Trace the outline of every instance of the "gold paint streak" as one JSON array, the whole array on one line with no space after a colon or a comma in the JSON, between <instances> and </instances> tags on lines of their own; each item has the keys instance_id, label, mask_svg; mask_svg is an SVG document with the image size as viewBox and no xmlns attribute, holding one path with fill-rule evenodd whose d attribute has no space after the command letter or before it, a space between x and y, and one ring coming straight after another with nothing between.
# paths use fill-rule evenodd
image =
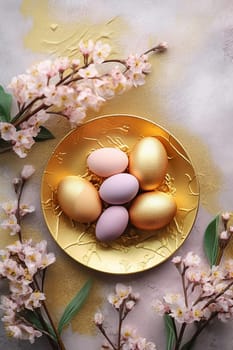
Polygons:
<instances>
[{"instance_id":1,"label":"gold paint streak","mask_svg":"<svg viewBox=\"0 0 233 350\"><path fill-rule=\"evenodd\" d=\"M95 305L101 306L103 299L101 296L102 283L100 278L96 280L92 271L78 264L66 255L61 252L61 256L57 257L56 263L49 268L46 275L45 292L47 296L47 304L53 315L54 319L57 324L66 306L82 287L89 278L93 278L93 285L89 297L71 323L72 330L84 334L95 334L96 330L93 321L93 316L95 312Z\"/></svg>"},{"instance_id":2,"label":"gold paint streak","mask_svg":"<svg viewBox=\"0 0 233 350\"><path fill-rule=\"evenodd\" d=\"M95 40L101 40L107 43L111 43L113 54L118 51L117 44L121 32L127 30L126 24L117 16L104 23L100 23L92 24L86 17L81 20L79 18L75 21L70 20L66 22L58 18L54 10L49 5L49 0L42 0L38 3L33 0L22 0L21 13L26 17L31 17L33 24L31 30L29 31L24 39L24 44L26 48L29 48L35 52L46 53L50 55L75 57L78 44L81 39L85 41L89 39ZM62 9L58 7L57 11L62 11Z\"/></svg>"},{"instance_id":3,"label":"gold paint streak","mask_svg":"<svg viewBox=\"0 0 233 350\"><path fill-rule=\"evenodd\" d=\"M218 200L218 196L220 192L222 184L222 175L218 166L214 162L209 151L207 146L198 136L194 135L192 130L189 130L180 126L174 126L174 133L179 140L184 144L186 149L191 156L193 162L196 169L196 173L200 186L200 202L210 213L214 215L221 210Z\"/></svg>"}]
</instances>

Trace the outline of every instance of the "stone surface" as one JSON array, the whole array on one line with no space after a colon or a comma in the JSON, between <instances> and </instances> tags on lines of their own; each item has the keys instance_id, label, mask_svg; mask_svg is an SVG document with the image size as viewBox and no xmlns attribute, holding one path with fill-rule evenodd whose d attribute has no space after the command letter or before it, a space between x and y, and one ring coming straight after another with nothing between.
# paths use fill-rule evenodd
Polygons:
<instances>
[{"instance_id":1,"label":"stone surface","mask_svg":"<svg viewBox=\"0 0 233 350\"><path fill-rule=\"evenodd\" d=\"M125 2L110 0L85 1L63 0L56 1L48 0L48 10L54 15L51 24L56 25L56 21L73 22L86 19L94 25L107 22L119 17L124 26L119 24L115 33L109 33L115 38L113 43L124 56L131 52L141 52L161 40L169 42L169 51L161 57L151 59L153 72L148 78L146 85L116 98L99 111L98 115L110 113L127 113L145 116L157 122L171 131L184 145L193 159L201 182L201 203L196 222L189 237L177 253L181 255L192 250L203 256L202 242L204 229L214 214L219 210L231 210L233 185L232 179L233 119L233 53L233 8L231 0L184 1L180 0L154 1L129 0ZM99 292L103 297L112 290L117 282L128 284L141 293L141 301L129 317L129 323L137 327L141 335L156 343L159 350L165 349L164 330L162 319L153 312L151 305L154 298L162 295L165 291L179 290L180 285L174 272L174 268L169 262L144 273L131 276L112 276L99 273L94 274L97 282L101 285ZM67 265L77 270L77 279L79 273L88 277L91 273L70 260L56 245L51 238L43 220L40 205L40 186L42 172L51 153L58 141L68 130L67 124L60 120L58 124L52 121L48 124L56 135L56 139L35 146L27 159L21 160L11 153L0 155L0 199L5 200L15 196L8 181L17 174L24 164L33 164L37 170L30 182L30 189L25 194L25 198L36 206L36 213L26 219L29 235L41 236L49 241L49 249L55 251L59 259L66 261ZM1 41L0 52L1 74L1 84L7 86L12 76L22 73L32 63L48 56L48 52L38 52L26 45L24 39L33 28L34 11L26 18L21 11L21 0L5 1L1 0L0 4L1 14L0 31ZM217 349L232 350L233 344L232 323L226 324L216 323L203 332L194 349L213 350ZM96 350L100 348L102 337L90 331L74 331L71 326L62 333L67 350L87 349ZM49 348L45 340L40 340L32 346L23 342L15 342L7 339L1 324L0 333L0 347L9 350L31 349L40 350ZM90 307L87 312L91 315L100 307L109 316L108 329L114 333L114 314L105 301L96 304L89 300ZM2 232L1 237L3 247L7 240ZM42 8L40 1L34 1L35 7ZM64 299L66 289L59 292ZM56 291L50 291L50 299Z\"/></svg>"}]
</instances>

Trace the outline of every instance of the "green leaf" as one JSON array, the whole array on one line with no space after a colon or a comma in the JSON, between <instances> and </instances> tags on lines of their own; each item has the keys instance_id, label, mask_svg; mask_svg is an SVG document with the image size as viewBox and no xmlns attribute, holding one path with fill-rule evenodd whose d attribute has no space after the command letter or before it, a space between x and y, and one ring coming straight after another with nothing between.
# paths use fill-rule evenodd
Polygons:
<instances>
[{"instance_id":1,"label":"green leaf","mask_svg":"<svg viewBox=\"0 0 233 350\"><path fill-rule=\"evenodd\" d=\"M192 339L186 343L182 346L181 350L189 350L193 349L194 344L196 340L196 338L194 338Z\"/></svg>"},{"instance_id":2,"label":"green leaf","mask_svg":"<svg viewBox=\"0 0 233 350\"><path fill-rule=\"evenodd\" d=\"M218 235L219 225L219 215L217 215L209 224L206 229L204 236L204 249L207 257L211 266L212 266L216 264L219 251L219 239Z\"/></svg>"},{"instance_id":3,"label":"green leaf","mask_svg":"<svg viewBox=\"0 0 233 350\"><path fill-rule=\"evenodd\" d=\"M60 335L62 331L62 330L71 320L77 313L81 307L84 303L89 293L92 283L89 279L77 294L66 307L64 312L59 322L58 327L58 331Z\"/></svg>"},{"instance_id":4,"label":"green leaf","mask_svg":"<svg viewBox=\"0 0 233 350\"><path fill-rule=\"evenodd\" d=\"M46 128L42 126L41 125L39 134L35 137L35 141L40 142L40 141L44 141L49 139L53 139L55 138L53 134Z\"/></svg>"},{"instance_id":5,"label":"green leaf","mask_svg":"<svg viewBox=\"0 0 233 350\"><path fill-rule=\"evenodd\" d=\"M171 350L175 347L174 346L176 339L176 331L174 321L170 315L166 314L164 315L164 319L166 334L166 341L167 339L166 346L166 350Z\"/></svg>"},{"instance_id":6,"label":"green leaf","mask_svg":"<svg viewBox=\"0 0 233 350\"><path fill-rule=\"evenodd\" d=\"M9 94L5 92L4 88L0 85L0 121L5 122L10 122L11 116L10 116L12 100L12 96Z\"/></svg>"},{"instance_id":7,"label":"green leaf","mask_svg":"<svg viewBox=\"0 0 233 350\"><path fill-rule=\"evenodd\" d=\"M38 329L42 331L45 331L49 333L54 340L55 342L57 338L55 333L53 329L49 323L44 320L45 326L46 324L46 330L42 323L40 319L38 314L34 311L27 310L23 315L26 320L28 321Z\"/></svg>"}]
</instances>

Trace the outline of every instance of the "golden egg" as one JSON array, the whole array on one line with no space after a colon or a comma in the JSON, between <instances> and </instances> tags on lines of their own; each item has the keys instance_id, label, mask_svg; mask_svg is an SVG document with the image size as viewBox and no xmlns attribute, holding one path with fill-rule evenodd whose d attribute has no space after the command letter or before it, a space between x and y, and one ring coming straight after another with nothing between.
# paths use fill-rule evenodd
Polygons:
<instances>
[{"instance_id":1,"label":"golden egg","mask_svg":"<svg viewBox=\"0 0 233 350\"><path fill-rule=\"evenodd\" d=\"M81 223L87 223L95 221L100 215L102 210L102 206L101 201L99 197L98 192L94 186L88 181L78 176L67 176L62 179L58 185L57 192L57 196L59 204L64 213L72 219Z\"/></svg>"},{"instance_id":2,"label":"golden egg","mask_svg":"<svg viewBox=\"0 0 233 350\"><path fill-rule=\"evenodd\" d=\"M164 146L159 140L154 137L145 137L136 143L131 152L129 156L129 172L137 178L139 182L141 189L148 191L152 190L156 188L160 185L164 178L167 170L168 163L168 159L166 151Z\"/></svg>"},{"instance_id":3,"label":"golden egg","mask_svg":"<svg viewBox=\"0 0 233 350\"><path fill-rule=\"evenodd\" d=\"M172 195L163 192L157 191L150 191L139 195L133 202L129 210L130 220L132 224L136 227L140 229L147 230L154 230L159 229L165 226L172 220L175 215L177 210L177 206L175 201Z\"/></svg>"}]
</instances>

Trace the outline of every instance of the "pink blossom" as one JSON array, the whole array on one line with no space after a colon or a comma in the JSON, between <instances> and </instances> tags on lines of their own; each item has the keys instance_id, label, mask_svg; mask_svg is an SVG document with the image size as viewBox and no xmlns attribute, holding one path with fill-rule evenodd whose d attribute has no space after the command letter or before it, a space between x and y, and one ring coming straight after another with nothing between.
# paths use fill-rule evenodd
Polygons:
<instances>
[{"instance_id":1,"label":"pink blossom","mask_svg":"<svg viewBox=\"0 0 233 350\"><path fill-rule=\"evenodd\" d=\"M70 123L72 128L74 128L81 124L83 120L86 116L86 109L82 107L78 107L78 106L74 108L70 107L69 107L64 110L64 113L67 117Z\"/></svg>"},{"instance_id":2,"label":"pink blossom","mask_svg":"<svg viewBox=\"0 0 233 350\"><path fill-rule=\"evenodd\" d=\"M78 59L72 59L71 62L72 68L75 69L80 66L80 60Z\"/></svg>"},{"instance_id":3,"label":"pink blossom","mask_svg":"<svg viewBox=\"0 0 233 350\"><path fill-rule=\"evenodd\" d=\"M32 327L24 324L22 323L18 323L14 325L6 325L6 331L8 335L16 339L28 340L31 342L29 343L34 343L35 339L36 338L42 336L42 334L40 331L36 330Z\"/></svg>"},{"instance_id":4,"label":"pink blossom","mask_svg":"<svg viewBox=\"0 0 233 350\"><path fill-rule=\"evenodd\" d=\"M166 303L170 305L170 304L174 304L179 305L183 304L183 296L182 298L181 294L177 293L167 293L163 298Z\"/></svg>"},{"instance_id":5,"label":"pink blossom","mask_svg":"<svg viewBox=\"0 0 233 350\"><path fill-rule=\"evenodd\" d=\"M11 281L15 281L21 278L24 274L24 270L22 266L18 264L15 260L8 258L7 258L2 262L0 262L0 275L7 278Z\"/></svg>"},{"instance_id":6,"label":"pink blossom","mask_svg":"<svg viewBox=\"0 0 233 350\"><path fill-rule=\"evenodd\" d=\"M169 312L170 310L169 306L166 304L157 299L153 304L153 306L157 314L158 313L160 315L164 315L164 314Z\"/></svg>"},{"instance_id":7,"label":"pink blossom","mask_svg":"<svg viewBox=\"0 0 233 350\"><path fill-rule=\"evenodd\" d=\"M201 278L201 274L200 271L192 270L190 269L186 271L186 277L190 282L195 283L196 283L200 282Z\"/></svg>"},{"instance_id":8,"label":"pink blossom","mask_svg":"<svg viewBox=\"0 0 233 350\"><path fill-rule=\"evenodd\" d=\"M128 84L131 86L137 87L143 85L144 85L145 81L145 76L144 74L130 71L127 71L126 74L126 76L128 80Z\"/></svg>"},{"instance_id":9,"label":"pink blossom","mask_svg":"<svg viewBox=\"0 0 233 350\"><path fill-rule=\"evenodd\" d=\"M45 76L50 78L56 74L56 70L54 69L54 65L52 61L47 59L47 60L42 61L37 64L36 64L31 67L26 71L28 75L31 75L36 78L38 77Z\"/></svg>"},{"instance_id":10,"label":"pink blossom","mask_svg":"<svg viewBox=\"0 0 233 350\"><path fill-rule=\"evenodd\" d=\"M181 256L176 256L172 259L172 263L176 265L179 265L182 261L182 260Z\"/></svg>"},{"instance_id":11,"label":"pink blossom","mask_svg":"<svg viewBox=\"0 0 233 350\"><path fill-rule=\"evenodd\" d=\"M130 300L126 302L125 305L127 311L131 311L134 307L136 303L134 302L136 301Z\"/></svg>"},{"instance_id":12,"label":"pink blossom","mask_svg":"<svg viewBox=\"0 0 233 350\"><path fill-rule=\"evenodd\" d=\"M90 64L87 68L83 68L79 70L79 76L85 79L93 78L98 76L98 72L95 66L95 64Z\"/></svg>"},{"instance_id":13,"label":"pink blossom","mask_svg":"<svg viewBox=\"0 0 233 350\"><path fill-rule=\"evenodd\" d=\"M8 215L15 214L17 209L17 200L14 200L6 202L0 204L1 207L5 213L6 214Z\"/></svg>"},{"instance_id":14,"label":"pink blossom","mask_svg":"<svg viewBox=\"0 0 233 350\"><path fill-rule=\"evenodd\" d=\"M189 322L190 314L189 316L189 311L185 306L177 305L172 305L171 308L170 315L179 323Z\"/></svg>"},{"instance_id":15,"label":"pink blossom","mask_svg":"<svg viewBox=\"0 0 233 350\"><path fill-rule=\"evenodd\" d=\"M193 323L195 321L199 321L203 318L204 314L202 308L201 308L197 305L193 307L192 308L189 313L189 317L188 320L185 321L188 323Z\"/></svg>"},{"instance_id":16,"label":"pink blossom","mask_svg":"<svg viewBox=\"0 0 233 350\"><path fill-rule=\"evenodd\" d=\"M23 204L21 204L20 207L20 216L22 217L29 213L31 213L35 211L35 207L31 205Z\"/></svg>"},{"instance_id":17,"label":"pink blossom","mask_svg":"<svg viewBox=\"0 0 233 350\"><path fill-rule=\"evenodd\" d=\"M228 231L222 231L219 236L220 240L225 241L227 241L229 239L230 235Z\"/></svg>"},{"instance_id":18,"label":"pink blossom","mask_svg":"<svg viewBox=\"0 0 233 350\"><path fill-rule=\"evenodd\" d=\"M69 68L70 66L70 59L67 57L59 57L61 58L57 58L54 62L53 66L56 72L63 72Z\"/></svg>"},{"instance_id":19,"label":"pink blossom","mask_svg":"<svg viewBox=\"0 0 233 350\"><path fill-rule=\"evenodd\" d=\"M204 294L202 295L206 296L210 296L214 294L215 293L215 289L213 285L210 283L205 283L205 285L204 283L202 287Z\"/></svg>"},{"instance_id":20,"label":"pink blossom","mask_svg":"<svg viewBox=\"0 0 233 350\"><path fill-rule=\"evenodd\" d=\"M15 138L16 130L16 129L12 124L5 122L0 122L0 130L1 138L6 141L10 141Z\"/></svg>"},{"instance_id":21,"label":"pink blossom","mask_svg":"<svg viewBox=\"0 0 233 350\"><path fill-rule=\"evenodd\" d=\"M95 63L99 64L103 62L109 55L111 50L110 46L108 44L104 44L100 41L97 41L94 46L94 48L92 54L92 58L94 62Z\"/></svg>"},{"instance_id":22,"label":"pink blossom","mask_svg":"<svg viewBox=\"0 0 233 350\"><path fill-rule=\"evenodd\" d=\"M22 170L21 172L21 176L23 180L27 180L29 178L34 174L35 170L35 168L31 165L25 165Z\"/></svg>"},{"instance_id":23,"label":"pink blossom","mask_svg":"<svg viewBox=\"0 0 233 350\"><path fill-rule=\"evenodd\" d=\"M150 62L149 64L148 61L148 57L145 55L141 55L135 54L137 55L131 55L126 59L126 63L132 73L140 74L145 73L149 73L151 68Z\"/></svg>"},{"instance_id":24,"label":"pink blossom","mask_svg":"<svg viewBox=\"0 0 233 350\"><path fill-rule=\"evenodd\" d=\"M199 266L201 261L200 257L196 254L195 254L192 252L188 252L186 256L183 260L184 263L186 267L192 267Z\"/></svg>"},{"instance_id":25,"label":"pink blossom","mask_svg":"<svg viewBox=\"0 0 233 350\"><path fill-rule=\"evenodd\" d=\"M79 48L82 54L86 56L92 54L94 48L94 44L92 40L89 40L86 42L85 43L81 40L79 43Z\"/></svg>"},{"instance_id":26,"label":"pink blossom","mask_svg":"<svg viewBox=\"0 0 233 350\"><path fill-rule=\"evenodd\" d=\"M33 312L33 309L38 308L41 306L41 301L45 300L46 299L44 293L38 292L40 291L35 291L30 294L29 298L26 299L24 303L26 309L32 310Z\"/></svg>"},{"instance_id":27,"label":"pink blossom","mask_svg":"<svg viewBox=\"0 0 233 350\"><path fill-rule=\"evenodd\" d=\"M1 227L6 230L10 229L10 235L14 235L20 232L20 227L18 223L15 215L14 214L10 214L7 219L3 220L0 224Z\"/></svg>"}]
</instances>

